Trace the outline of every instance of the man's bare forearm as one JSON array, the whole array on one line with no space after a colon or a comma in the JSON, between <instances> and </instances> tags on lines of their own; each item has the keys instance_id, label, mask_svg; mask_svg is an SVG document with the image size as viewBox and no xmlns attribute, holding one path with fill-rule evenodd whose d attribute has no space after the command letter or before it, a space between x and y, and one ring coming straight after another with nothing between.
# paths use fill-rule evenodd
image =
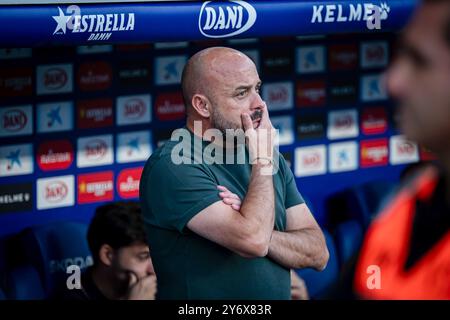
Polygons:
<instances>
[{"instance_id":1,"label":"man's bare forearm","mask_svg":"<svg viewBox=\"0 0 450 320\"><path fill-rule=\"evenodd\" d=\"M274 206L275 202L274 198L273 175L261 174L261 170L266 170L270 167L257 163L252 166L252 172L247 194L243 200L240 210L241 215L246 219L249 228L264 238L267 243L270 239L274 224Z\"/></svg>"},{"instance_id":2,"label":"man's bare forearm","mask_svg":"<svg viewBox=\"0 0 450 320\"><path fill-rule=\"evenodd\" d=\"M304 228L306 229L285 232L273 231L269 247L268 257L287 268L301 268L310 267L319 270L323 270L325 267L328 260L328 252L324 238L320 230L313 228Z\"/></svg>"}]
</instances>

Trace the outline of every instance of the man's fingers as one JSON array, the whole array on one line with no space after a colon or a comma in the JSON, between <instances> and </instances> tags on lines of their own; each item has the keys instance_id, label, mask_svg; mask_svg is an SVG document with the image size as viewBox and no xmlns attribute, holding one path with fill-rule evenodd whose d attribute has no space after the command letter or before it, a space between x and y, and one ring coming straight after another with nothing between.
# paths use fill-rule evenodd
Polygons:
<instances>
[{"instance_id":1,"label":"man's fingers","mask_svg":"<svg viewBox=\"0 0 450 320\"><path fill-rule=\"evenodd\" d=\"M260 127L263 128L269 129L273 127L270 120L269 116L269 112L266 104L264 103L262 110L261 123ZM261 126L262 125L264 126Z\"/></svg>"},{"instance_id":2,"label":"man's fingers","mask_svg":"<svg viewBox=\"0 0 450 320\"><path fill-rule=\"evenodd\" d=\"M227 187L219 185L218 184L217 189L223 192L230 192Z\"/></svg>"},{"instance_id":3,"label":"man's fingers","mask_svg":"<svg viewBox=\"0 0 450 320\"><path fill-rule=\"evenodd\" d=\"M225 186L220 186L220 185L216 187L223 192L218 193L224 203L231 206L234 210L239 211L240 211L240 207L242 202L238 195L235 194L228 190Z\"/></svg>"},{"instance_id":4,"label":"man's fingers","mask_svg":"<svg viewBox=\"0 0 450 320\"><path fill-rule=\"evenodd\" d=\"M245 131L252 129L253 129L253 124L250 115L246 113L243 113L241 116L242 121L244 130Z\"/></svg>"},{"instance_id":5,"label":"man's fingers","mask_svg":"<svg viewBox=\"0 0 450 320\"><path fill-rule=\"evenodd\" d=\"M153 274L149 275L139 279L138 282L129 288L128 300L155 300L155 295L157 291L157 277Z\"/></svg>"},{"instance_id":6,"label":"man's fingers","mask_svg":"<svg viewBox=\"0 0 450 320\"><path fill-rule=\"evenodd\" d=\"M234 210L239 211L240 211L241 202L242 202L238 195L235 194L228 190L225 186L220 186L220 185L216 187L221 191L219 195L224 203L231 206Z\"/></svg>"},{"instance_id":7,"label":"man's fingers","mask_svg":"<svg viewBox=\"0 0 450 320\"><path fill-rule=\"evenodd\" d=\"M268 110L265 104L266 103L264 103L261 109L261 122L267 119L268 117Z\"/></svg>"},{"instance_id":8,"label":"man's fingers","mask_svg":"<svg viewBox=\"0 0 450 320\"><path fill-rule=\"evenodd\" d=\"M229 191L225 192L220 192L219 195L221 198L232 198L241 200L240 199L236 194L235 194Z\"/></svg>"},{"instance_id":9,"label":"man's fingers","mask_svg":"<svg viewBox=\"0 0 450 320\"><path fill-rule=\"evenodd\" d=\"M128 271L129 281L129 287L131 287L135 285L138 281L139 280L138 277L135 272L131 271Z\"/></svg>"},{"instance_id":10,"label":"man's fingers","mask_svg":"<svg viewBox=\"0 0 450 320\"><path fill-rule=\"evenodd\" d=\"M156 276L153 274L151 274L147 276L141 279L141 280L145 285L149 285L156 284Z\"/></svg>"},{"instance_id":11,"label":"man's fingers","mask_svg":"<svg viewBox=\"0 0 450 320\"><path fill-rule=\"evenodd\" d=\"M217 188L223 192L218 193L222 196L222 195L227 196L236 197L234 198L239 198L236 194L232 193L228 188L224 186L218 185Z\"/></svg>"},{"instance_id":12,"label":"man's fingers","mask_svg":"<svg viewBox=\"0 0 450 320\"><path fill-rule=\"evenodd\" d=\"M242 204L240 199L232 198L225 198L221 200L226 204L231 205L235 204L238 205Z\"/></svg>"}]
</instances>

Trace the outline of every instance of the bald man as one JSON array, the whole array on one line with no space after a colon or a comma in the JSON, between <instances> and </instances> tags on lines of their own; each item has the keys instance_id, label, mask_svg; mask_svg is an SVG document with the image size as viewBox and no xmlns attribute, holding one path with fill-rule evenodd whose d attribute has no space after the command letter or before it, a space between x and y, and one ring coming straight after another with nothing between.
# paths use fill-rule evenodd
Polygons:
<instances>
[{"instance_id":1,"label":"bald man","mask_svg":"<svg viewBox=\"0 0 450 320\"><path fill-rule=\"evenodd\" d=\"M155 271L158 277L158 299L290 299L290 269L308 267L323 270L328 260L328 253L322 232L297 189L293 175L279 152L259 152L263 149L273 151L272 127L266 105L260 96L261 81L254 64L247 56L231 48L214 47L203 50L192 56L183 70L182 87L187 113L187 122L183 132L178 131L178 137L190 138L182 142L173 138L154 152L146 164L141 178L140 195ZM187 140L189 148L182 158L193 161L178 162L175 150ZM211 161L212 148L215 156L219 154L231 157L225 162ZM243 200L238 208L233 201L234 196ZM244 130L247 140L240 139Z\"/></svg>"}]
</instances>

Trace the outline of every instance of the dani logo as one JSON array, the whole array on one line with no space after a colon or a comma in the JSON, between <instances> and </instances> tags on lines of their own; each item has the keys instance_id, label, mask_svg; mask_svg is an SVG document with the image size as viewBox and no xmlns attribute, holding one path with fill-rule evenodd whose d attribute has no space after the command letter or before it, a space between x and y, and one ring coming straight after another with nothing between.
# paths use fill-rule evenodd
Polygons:
<instances>
[{"instance_id":1,"label":"dani logo","mask_svg":"<svg viewBox=\"0 0 450 320\"><path fill-rule=\"evenodd\" d=\"M13 132L18 131L22 129L26 126L28 120L26 115L22 110L18 109L12 109L4 113L3 118L3 126L6 131L10 131Z\"/></svg>"},{"instance_id":2,"label":"dani logo","mask_svg":"<svg viewBox=\"0 0 450 320\"><path fill-rule=\"evenodd\" d=\"M58 203L59 202L63 201L66 197L68 193L68 186L63 182L65 181L52 181L45 186L45 197L48 202Z\"/></svg>"},{"instance_id":3,"label":"dani logo","mask_svg":"<svg viewBox=\"0 0 450 320\"><path fill-rule=\"evenodd\" d=\"M206 37L211 38L220 38L236 36L250 29L255 23L257 16L256 9L248 3L244 1L229 1L230 5L219 5L211 1L206 1L201 8L198 23L200 32Z\"/></svg>"}]
</instances>

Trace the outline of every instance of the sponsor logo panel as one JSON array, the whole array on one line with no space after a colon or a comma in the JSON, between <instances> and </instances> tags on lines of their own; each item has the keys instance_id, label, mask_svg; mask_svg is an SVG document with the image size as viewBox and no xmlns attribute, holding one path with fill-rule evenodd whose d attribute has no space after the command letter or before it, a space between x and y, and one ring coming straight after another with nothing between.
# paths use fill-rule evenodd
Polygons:
<instances>
[{"instance_id":1,"label":"sponsor logo panel","mask_svg":"<svg viewBox=\"0 0 450 320\"><path fill-rule=\"evenodd\" d=\"M175 120L179 120L184 119L185 115L185 107L183 99L181 92L170 92L168 93L163 93L159 94L156 98L155 104L156 114L157 118L161 121Z\"/></svg>"},{"instance_id":2,"label":"sponsor logo panel","mask_svg":"<svg viewBox=\"0 0 450 320\"><path fill-rule=\"evenodd\" d=\"M131 96L122 96L117 98L116 115L116 121L118 126L127 125L132 125L142 123L149 123L151 120L151 95L133 95Z\"/></svg>"},{"instance_id":3,"label":"sponsor logo panel","mask_svg":"<svg viewBox=\"0 0 450 320\"><path fill-rule=\"evenodd\" d=\"M386 67L388 63L389 49L387 41L368 41L361 43L361 68L365 69L370 68L375 68Z\"/></svg>"},{"instance_id":4,"label":"sponsor logo panel","mask_svg":"<svg viewBox=\"0 0 450 320\"><path fill-rule=\"evenodd\" d=\"M156 71L155 83L158 85L162 85L179 84L181 81L181 76L183 68L187 61L187 56L165 56L163 57L155 57L155 64Z\"/></svg>"},{"instance_id":5,"label":"sponsor logo panel","mask_svg":"<svg viewBox=\"0 0 450 320\"><path fill-rule=\"evenodd\" d=\"M139 198L139 184L143 169L141 166L137 168L131 168L122 170L119 174L117 180L117 189L120 197L126 199L135 198Z\"/></svg>"},{"instance_id":6,"label":"sponsor logo panel","mask_svg":"<svg viewBox=\"0 0 450 320\"><path fill-rule=\"evenodd\" d=\"M295 149L295 176L300 177L317 175L326 174L326 145L314 145L316 146L300 147Z\"/></svg>"},{"instance_id":7,"label":"sponsor logo panel","mask_svg":"<svg viewBox=\"0 0 450 320\"><path fill-rule=\"evenodd\" d=\"M358 167L358 144L354 140L349 142L333 143L329 145L329 169L331 173L341 172L348 171L356 170Z\"/></svg>"},{"instance_id":8,"label":"sponsor logo panel","mask_svg":"<svg viewBox=\"0 0 450 320\"><path fill-rule=\"evenodd\" d=\"M33 133L33 121L32 114L33 114L31 105L25 105L21 106L4 107L0 108L0 137L13 136L25 135L29 135Z\"/></svg>"},{"instance_id":9,"label":"sponsor logo panel","mask_svg":"<svg viewBox=\"0 0 450 320\"><path fill-rule=\"evenodd\" d=\"M360 159L361 167L365 168L369 167L380 166L386 166L388 163L388 155L389 155L387 139L382 138L384 139L364 140L360 142Z\"/></svg>"},{"instance_id":10,"label":"sponsor logo panel","mask_svg":"<svg viewBox=\"0 0 450 320\"><path fill-rule=\"evenodd\" d=\"M36 73L37 79L36 83L38 95L49 94L54 94L71 93L73 90L73 64L55 64L53 65L38 65Z\"/></svg>"},{"instance_id":11,"label":"sponsor logo panel","mask_svg":"<svg viewBox=\"0 0 450 320\"><path fill-rule=\"evenodd\" d=\"M0 149L0 177L22 175L30 174L33 173L34 169L33 148L32 144L19 144L15 145L1 146Z\"/></svg>"},{"instance_id":12,"label":"sponsor logo panel","mask_svg":"<svg viewBox=\"0 0 450 320\"><path fill-rule=\"evenodd\" d=\"M368 75L361 77L361 100L364 102L370 102L375 101L384 100L388 99L388 95L385 82L385 77L382 73L378 75Z\"/></svg>"},{"instance_id":13,"label":"sponsor logo panel","mask_svg":"<svg viewBox=\"0 0 450 320\"><path fill-rule=\"evenodd\" d=\"M390 164L394 165L410 163L419 162L419 150L417 144L413 142L409 141L402 135L390 136Z\"/></svg>"},{"instance_id":14,"label":"sponsor logo panel","mask_svg":"<svg viewBox=\"0 0 450 320\"><path fill-rule=\"evenodd\" d=\"M99 128L111 126L113 125L113 100L108 98L98 98L100 99L84 100L78 101L77 106L77 125L79 129Z\"/></svg>"},{"instance_id":15,"label":"sponsor logo panel","mask_svg":"<svg viewBox=\"0 0 450 320\"><path fill-rule=\"evenodd\" d=\"M117 155L116 155L118 163L124 163L140 161L146 161L150 156L152 152L151 140L151 136L149 131L138 131L134 132L121 133L117 135Z\"/></svg>"},{"instance_id":16,"label":"sponsor logo panel","mask_svg":"<svg viewBox=\"0 0 450 320\"><path fill-rule=\"evenodd\" d=\"M28 96L32 95L33 91L33 69L26 67L16 68L0 68L0 97L11 97Z\"/></svg>"},{"instance_id":17,"label":"sponsor logo panel","mask_svg":"<svg viewBox=\"0 0 450 320\"><path fill-rule=\"evenodd\" d=\"M312 139L319 139L325 136L325 114L310 114L308 115L302 115L297 117L297 137L299 140Z\"/></svg>"},{"instance_id":18,"label":"sponsor logo panel","mask_svg":"<svg viewBox=\"0 0 450 320\"><path fill-rule=\"evenodd\" d=\"M262 89L263 91L262 93L263 99L267 104L270 111L284 110L293 108L293 86L292 82L278 82L274 83L265 84Z\"/></svg>"},{"instance_id":19,"label":"sponsor logo panel","mask_svg":"<svg viewBox=\"0 0 450 320\"><path fill-rule=\"evenodd\" d=\"M73 206L74 204L74 175L67 175L65 176L52 177L46 178L42 178L37 180L37 208L38 210L55 208Z\"/></svg>"},{"instance_id":20,"label":"sponsor logo panel","mask_svg":"<svg viewBox=\"0 0 450 320\"><path fill-rule=\"evenodd\" d=\"M69 140L54 140L52 141L46 141L40 144L38 148L37 155L37 163L40 169L44 171L63 170L68 169L71 165L74 159L74 153L72 145Z\"/></svg>"},{"instance_id":21,"label":"sponsor logo panel","mask_svg":"<svg viewBox=\"0 0 450 320\"><path fill-rule=\"evenodd\" d=\"M112 84L112 69L109 63L104 61L91 61L82 63L78 68L77 77L77 84L81 91L96 91L105 90L109 88Z\"/></svg>"},{"instance_id":22,"label":"sponsor logo panel","mask_svg":"<svg viewBox=\"0 0 450 320\"><path fill-rule=\"evenodd\" d=\"M278 130L278 141L279 145L288 145L293 143L294 141L293 121L291 116L279 116L275 117L272 117L271 120L273 127Z\"/></svg>"},{"instance_id":23,"label":"sponsor logo panel","mask_svg":"<svg viewBox=\"0 0 450 320\"><path fill-rule=\"evenodd\" d=\"M297 82L296 99L296 103L298 108L305 107L311 107L324 106L326 102L327 95L326 84L324 80L317 79L319 80L303 80Z\"/></svg>"},{"instance_id":24,"label":"sponsor logo panel","mask_svg":"<svg viewBox=\"0 0 450 320\"><path fill-rule=\"evenodd\" d=\"M329 66L330 70L334 71L341 70L353 70L357 68L358 62L358 52L356 44L339 44L335 45L329 45Z\"/></svg>"},{"instance_id":25,"label":"sponsor logo panel","mask_svg":"<svg viewBox=\"0 0 450 320\"><path fill-rule=\"evenodd\" d=\"M113 171L108 171L104 172L100 172L87 174L81 174L77 176L78 195L77 202L80 204L84 204L105 201L112 201L114 196L114 177Z\"/></svg>"},{"instance_id":26,"label":"sponsor logo panel","mask_svg":"<svg viewBox=\"0 0 450 320\"><path fill-rule=\"evenodd\" d=\"M77 145L77 167L82 168L95 166L108 165L113 163L113 135L100 135L98 136L94 136L79 138Z\"/></svg>"},{"instance_id":27,"label":"sponsor logo panel","mask_svg":"<svg viewBox=\"0 0 450 320\"><path fill-rule=\"evenodd\" d=\"M33 203L33 196L32 183L23 183L19 184L14 184L0 185L0 213L7 213L27 211L31 211Z\"/></svg>"},{"instance_id":28,"label":"sponsor logo panel","mask_svg":"<svg viewBox=\"0 0 450 320\"><path fill-rule=\"evenodd\" d=\"M62 102L37 104L37 130L39 133L43 133L65 131L69 131L73 129L73 103L70 101L66 101Z\"/></svg>"},{"instance_id":29,"label":"sponsor logo panel","mask_svg":"<svg viewBox=\"0 0 450 320\"><path fill-rule=\"evenodd\" d=\"M356 109L345 109L347 110L331 111L328 114L328 128L327 135L329 139L339 139L346 138L357 137L359 133L358 118L358 113Z\"/></svg>"},{"instance_id":30,"label":"sponsor logo panel","mask_svg":"<svg viewBox=\"0 0 450 320\"><path fill-rule=\"evenodd\" d=\"M297 73L302 74L319 73L325 71L325 46L305 46L297 48L296 53L297 54L296 61L296 67Z\"/></svg>"},{"instance_id":31,"label":"sponsor logo panel","mask_svg":"<svg viewBox=\"0 0 450 320\"><path fill-rule=\"evenodd\" d=\"M257 13L254 7L249 3L245 1L238 1L232 0L225 3L220 3L212 1L205 1L201 7L198 22L199 30L204 37L211 38L222 38L235 36L246 32L253 26L257 18Z\"/></svg>"},{"instance_id":32,"label":"sponsor logo panel","mask_svg":"<svg viewBox=\"0 0 450 320\"><path fill-rule=\"evenodd\" d=\"M382 134L386 132L388 125L388 120L385 108L381 107L375 107L371 108L365 108L362 113L361 118L361 129L363 134L367 135L371 135Z\"/></svg>"}]
</instances>

